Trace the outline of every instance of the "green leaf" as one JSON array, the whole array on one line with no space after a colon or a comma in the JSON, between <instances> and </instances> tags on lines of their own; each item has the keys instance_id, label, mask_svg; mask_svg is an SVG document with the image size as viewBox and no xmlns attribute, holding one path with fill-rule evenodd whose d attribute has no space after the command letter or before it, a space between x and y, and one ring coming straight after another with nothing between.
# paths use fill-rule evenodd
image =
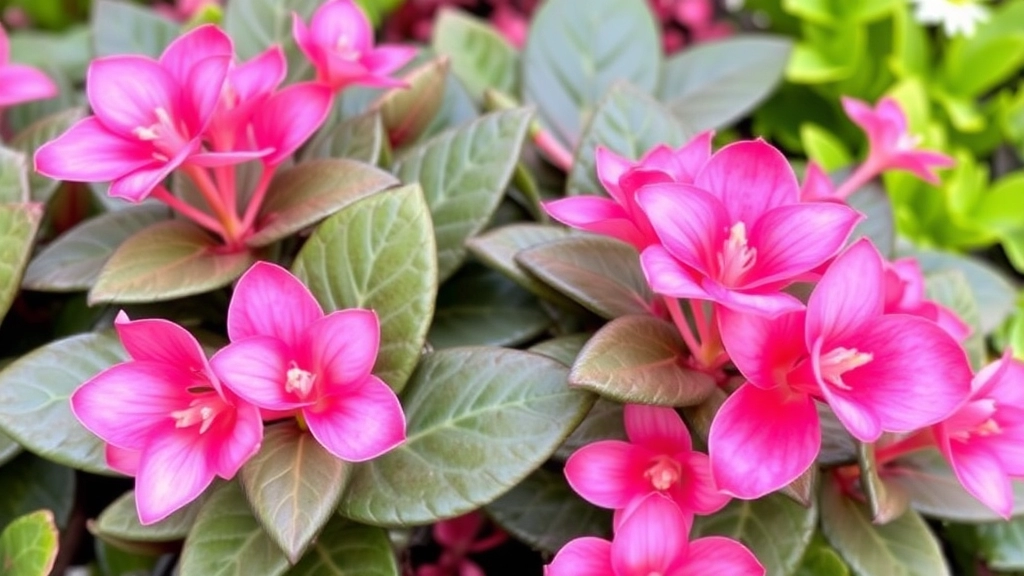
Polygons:
<instances>
[{"instance_id":1,"label":"green leaf","mask_svg":"<svg viewBox=\"0 0 1024 576\"><path fill-rule=\"evenodd\" d=\"M753 109L758 103L767 98L781 80L792 49L792 43L788 38L766 35L745 35L699 45L681 52L667 61L663 73L663 81L657 95L687 127L695 131L722 127L732 123Z\"/></svg>"},{"instance_id":2,"label":"green leaf","mask_svg":"<svg viewBox=\"0 0 1024 576\"><path fill-rule=\"evenodd\" d=\"M360 199L397 184L397 180L389 174L370 165L346 159L325 159L305 162L276 174L272 181L256 221L256 233L246 240L246 244L252 247L261 247L286 237L317 222Z\"/></svg>"},{"instance_id":3,"label":"green leaf","mask_svg":"<svg viewBox=\"0 0 1024 576\"><path fill-rule=\"evenodd\" d=\"M792 576L849 576L849 569L835 550L823 542L819 543L816 539L807 549L802 560Z\"/></svg>"},{"instance_id":4,"label":"green leaf","mask_svg":"<svg viewBox=\"0 0 1024 576\"><path fill-rule=\"evenodd\" d=\"M681 146L696 132L688 126L684 126L671 112L644 92L626 83L615 83L597 106L595 112L585 127L576 148L574 160L566 181L566 191L567 195L584 194L607 194L596 175L596 148L601 146L629 159L638 160L647 152L658 145Z\"/></svg>"},{"instance_id":5,"label":"green leaf","mask_svg":"<svg viewBox=\"0 0 1024 576\"><path fill-rule=\"evenodd\" d=\"M0 568L5 576L44 576L49 575L57 558L59 537L52 513L47 510L41 510L19 518L7 526L0 535Z\"/></svg>"},{"instance_id":6,"label":"green leaf","mask_svg":"<svg viewBox=\"0 0 1024 576\"><path fill-rule=\"evenodd\" d=\"M510 93L514 92L517 86L519 59L517 51L506 39L487 23L454 9L443 9L435 19L432 42L433 52L450 58L453 73L461 80L475 99L480 100L485 90L491 88Z\"/></svg>"},{"instance_id":7,"label":"green leaf","mask_svg":"<svg viewBox=\"0 0 1024 576\"><path fill-rule=\"evenodd\" d=\"M579 236L549 242L520 252L515 260L532 274L565 295L607 320L628 315L645 315L661 309L644 276L636 249L618 240L593 236Z\"/></svg>"},{"instance_id":8,"label":"green leaf","mask_svg":"<svg viewBox=\"0 0 1024 576\"><path fill-rule=\"evenodd\" d=\"M323 222L311 236L295 259L293 271L310 289L327 312L356 307L373 309L378 314L381 326L381 345L374 373L397 391L401 391L419 358L433 314L437 283L437 264L433 232L427 205L418 186L413 185L386 190L351 204Z\"/></svg>"},{"instance_id":9,"label":"green leaf","mask_svg":"<svg viewBox=\"0 0 1024 576\"><path fill-rule=\"evenodd\" d=\"M223 26L228 35L232 38L238 57L242 60L247 60L256 56L274 44L281 45L286 55L289 81L310 77L312 66L296 45L292 32L292 13L297 13L307 24L315 9L321 4L321 0L233 0L228 4L224 14Z\"/></svg>"},{"instance_id":10,"label":"green leaf","mask_svg":"<svg viewBox=\"0 0 1024 576\"><path fill-rule=\"evenodd\" d=\"M328 130L319 132L310 144L306 147L301 156L303 161L321 158L345 158L359 161L374 165L380 162L383 149L386 143L386 136L380 114L376 111L369 111L342 121Z\"/></svg>"},{"instance_id":11,"label":"green leaf","mask_svg":"<svg viewBox=\"0 0 1024 576\"><path fill-rule=\"evenodd\" d=\"M847 24L838 27L813 25L806 22L803 27L805 40L794 46L785 69L786 79L794 83L803 84L819 84L846 80L856 72L867 43L867 36L864 26Z\"/></svg>"},{"instance_id":12,"label":"green leaf","mask_svg":"<svg viewBox=\"0 0 1024 576\"><path fill-rule=\"evenodd\" d=\"M0 465L6 464L8 462L20 453L21 453L21 446L6 434L0 432Z\"/></svg>"},{"instance_id":13,"label":"green leaf","mask_svg":"<svg viewBox=\"0 0 1024 576\"><path fill-rule=\"evenodd\" d=\"M516 109L486 115L467 125L444 133L411 149L399 159L394 168L395 174L405 183L420 182L434 223L438 253L438 274L441 281L451 276L466 256L465 241L484 228L496 209L510 180L524 142L531 115L528 109Z\"/></svg>"},{"instance_id":14,"label":"green leaf","mask_svg":"<svg viewBox=\"0 0 1024 576\"><path fill-rule=\"evenodd\" d=\"M84 80L88 64L94 56L91 44L92 40L91 31L87 25L81 23L70 26L59 33L42 31L33 29L9 31L11 60L38 67L55 66L71 81L80 82Z\"/></svg>"},{"instance_id":15,"label":"green leaf","mask_svg":"<svg viewBox=\"0 0 1024 576\"><path fill-rule=\"evenodd\" d=\"M429 61L417 67L401 78L409 85L406 87L394 88L385 92L371 104L371 110L379 110L391 147L397 149L415 142L427 129L443 105L447 91L446 86L450 65L448 59L441 57Z\"/></svg>"},{"instance_id":16,"label":"green leaf","mask_svg":"<svg viewBox=\"0 0 1024 576\"><path fill-rule=\"evenodd\" d=\"M850 236L852 241L862 237L868 237L884 256L891 257L895 250L895 223L892 203L884 189L877 185L871 184L860 189L849 197L848 204L855 209L864 214L865 218L854 229Z\"/></svg>"},{"instance_id":17,"label":"green leaf","mask_svg":"<svg viewBox=\"0 0 1024 576\"><path fill-rule=\"evenodd\" d=\"M7 203L23 203L29 201L28 172L28 165L27 158L24 154L0 146L0 204Z\"/></svg>"},{"instance_id":18,"label":"green leaf","mask_svg":"<svg viewBox=\"0 0 1024 576\"><path fill-rule=\"evenodd\" d=\"M627 441L624 425L623 405L603 398L599 398L581 423L563 443L555 454L557 458L564 460L577 450L594 442L606 440L616 440Z\"/></svg>"},{"instance_id":19,"label":"green leaf","mask_svg":"<svg viewBox=\"0 0 1024 576\"><path fill-rule=\"evenodd\" d=\"M865 506L845 496L837 480L831 474L823 475L823 484L820 499L822 529L826 537L857 576L937 576L950 574L938 541L918 514L910 509L898 518L880 526L872 524L870 511Z\"/></svg>"},{"instance_id":20,"label":"green leaf","mask_svg":"<svg viewBox=\"0 0 1024 576\"><path fill-rule=\"evenodd\" d=\"M951 310L964 322L971 328L972 332L964 342L963 346L974 369L979 371L987 361L985 337L981 330L978 308L978 304L974 299L973 293L964 273L960 270L947 270L942 272L931 274L925 278L927 298Z\"/></svg>"},{"instance_id":21,"label":"green leaf","mask_svg":"<svg viewBox=\"0 0 1024 576\"><path fill-rule=\"evenodd\" d=\"M161 557L156 555L143 552L125 551L101 540L97 539L94 546L96 561L103 576L152 576L156 570Z\"/></svg>"},{"instance_id":22,"label":"green leaf","mask_svg":"<svg viewBox=\"0 0 1024 576\"><path fill-rule=\"evenodd\" d=\"M219 240L191 223L181 220L171 220L154 224L134 234L120 244L104 265L88 296L89 305L103 302L136 303L165 301L203 293L225 286L240 276L255 260L254 254L248 250L231 252L226 250Z\"/></svg>"},{"instance_id":23,"label":"green leaf","mask_svg":"<svg viewBox=\"0 0 1024 576\"><path fill-rule=\"evenodd\" d=\"M604 326L587 342L574 363L569 379L571 385L595 392L607 398L624 403L636 403L672 406L691 406L703 402L715 388L714 380L706 374L687 368L688 352L674 325L653 316L635 315L616 318Z\"/></svg>"},{"instance_id":24,"label":"green leaf","mask_svg":"<svg viewBox=\"0 0 1024 576\"><path fill-rule=\"evenodd\" d=\"M23 271L26 265L34 243L36 232L42 217L43 206L33 203L23 204L0 204L0 321L5 316L17 294Z\"/></svg>"},{"instance_id":25,"label":"green leaf","mask_svg":"<svg viewBox=\"0 0 1024 576\"><path fill-rule=\"evenodd\" d=\"M159 205L138 205L103 214L85 221L68 231L41 251L28 265L22 285L25 289L58 292L88 290L95 284L101 269L120 244L134 234L154 223L167 219L169 215L166 208Z\"/></svg>"},{"instance_id":26,"label":"green leaf","mask_svg":"<svg viewBox=\"0 0 1024 576\"><path fill-rule=\"evenodd\" d=\"M1011 520L979 525L977 530L980 546L980 554L985 560L988 567L997 571L1017 571L1024 570L1024 517L1018 517Z\"/></svg>"},{"instance_id":27,"label":"green leaf","mask_svg":"<svg viewBox=\"0 0 1024 576\"><path fill-rule=\"evenodd\" d=\"M943 65L939 77L941 84L952 94L971 98L972 100L1016 75L1024 61L1024 34L1000 35L986 34L983 27L973 38L958 38L951 42L943 60Z\"/></svg>"},{"instance_id":28,"label":"green leaf","mask_svg":"<svg viewBox=\"0 0 1024 576\"><path fill-rule=\"evenodd\" d=\"M536 298L497 272L478 265L469 264L441 286L438 295L434 319L428 334L428 341L436 349L473 345L513 346L532 339L544 332L551 323L550 319L539 307Z\"/></svg>"},{"instance_id":29,"label":"green leaf","mask_svg":"<svg viewBox=\"0 0 1024 576\"><path fill-rule=\"evenodd\" d=\"M46 117L37 121L18 134L8 143L9 147L24 154L26 158L34 158L36 150L45 143L54 139L66 131L72 124L85 117L85 110L81 108L72 108ZM46 203L58 187L60 182L41 175L35 171L30 171L28 179L30 188L31 200L38 202Z\"/></svg>"},{"instance_id":30,"label":"green leaf","mask_svg":"<svg viewBox=\"0 0 1024 576\"><path fill-rule=\"evenodd\" d=\"M287 576L399 576L400 572L386 531L379 528L362 525L347 520L339 516L334 516L317 539L311 550L300 562L287 572Z\"/></svg>"},{"instance_id":31,"label":"green leaf","mask_svg":"<svg viewBox=\"0 0 1024 576\"><path fill-rule=\"evenodd\" d=\"M525 271L516 261L515 257L520 251L570 236L574 232L564 227L531 223L509 225L494 229L468 240L466 244L469 252L483 263L497 270L530 292L547 300L557 303L570 303L564 296Z\"/></svg>"},{"instance_id":32,"label":"green leaf","mask_svg":"<svg viewBox=\"0 0 1024 576\"><path fill-rule=\"evenodd\" d=\"M719 512L710 516L696 518L690 536L691 540L707 536L724 536L744 543L765 567L768 574L790 574L799 563L813 535L817 522L817 510L815 506L804 507L781 495L771 495L752 501L734 500Z\"/></svg>"},{"instance_id":33,"label":"green leaf","mask_svg":"<svg viewBox=\"0 0 1024 576\"><path fill-rule=\"evenodd\" d=\"M542 464L577 425L594 401L594 396L566 387L567 368L553 360L526 352L496 348L477 347L445 350L424 356L402 400L407 420L407 442L371 462L357 465L340 506L341 514L362 522L390 526L416 525L463 514L495 500Z\"/></svg>"},{"instance_id":34,"label":"green leaf","mask_svg":"<svg viewBox=\"0 0 1024 576\"><path fill-rule=\"evenodd\" d=\"M269 536L285 553L291 563L296 563L321 529L325 526L337 506L350 468L348 464L327 452L311 434L301 431L292 422L266 428L260 451L245 463L240 472L240 482L257 517Z\"/></svg>"},{"instance_id":35,"label":"green leaf","mask_svg":"<svg viewBox=\"0 0 1024 576\"><path fill-rule=\"evenodd\" d=\"M276 576L286 573L288 562L284 554L264 531L250 510L243 493L236 482L232 482L224 485L211 495L200 511L185 541L179 565L179 573L183 575L222 576L236 576L247 575Z\"/></svg>"},{"instance_id":36,"label":"green leaf","mask_svg":"<svg viewBox=\"0 0 1024 576\"><path fill-rule=\"evenodd\" d=\"M593 0L586 2L575 0L549 0L542 4L533 17L523 53L523 71L522 84L524 100L537 105L540 120L563 145L572 146L578 141L582 130L598 101L615 82L625 80L650 94L658 86L662 57L660 34L649 6L642 0Z\"/></svg>"},{"instance_id":37,"label":"green leaf","mask_svg":"<svg viewBox=\"0 0 1024 576\"><path fill-rule=\"evenodd\" d=\"M93 7L91 22L92 37L97 57L116 55L137 54L158 58L166 47L178 36L181 30L178 24L161 16L154 10L119 0L98 0Z\"/></svg>"},{"instance_id":38,"label":"green leaf","mask_svg":"<svg viewBox=\"0 0 1024 576\"><path fill-rule=\"evenodd\" d=\"M39 348L8 365L0 374L0 428L27 449L53 461L94 473L109 473L104 456L104 443L81 425L70 410L69 396L78 386L101 371L127 358L117 337L111 333L88 333L56 341Z\"/></svg>"},{"instance_id":39,"label":"green leaf","mask_svg":"<svg viewBox=\"0 0 1024 576\"><path fill-rule=\"evenodd\" d=\"M528 351L543 355L558 361L569 368L574 362L576 357L591 335L584 333L556 337L552 339L541 342L530 347Z\"/></svg>"},{"instance_id":40,"label":"green leaf","mask_svg":"<svg viewBox=\"0 0 1024 576\"><path fill-rule=\"evenodd\" d=\"M800 134L802 143L809 159L814 161L827 173L849 165L853 162L850 152L840 138L819 125L808 122L800 125Z\"/></svg>"},{"instance_id":41,"label":"green leaf","mask_svg":"<svg viewBox=\"0 0 1024 576\"><path fill-rule=\"evenodd\" d=\"M538 469L500 498L485 507L487 514L507 532L534 548L553 555L573 538L589 536L611 539L611 512L593 506L578 496L568 484L563 474L557 474L544 469Z\"/></svg>"},{"instance_id":42,"label":"green leaf","mask_svg":"<svg viewBox=\"0 0 1024 576\"><path fill-rule=\"evenodd\" d=\"M28 453L23 453L0 469L0 493L5 497L0 502L0 526L5 526L20 516L39 509L48 509L54 514L56 523L61 526L66 526L73 505L75 489L75 476L73 470Z\"/></svg>"},{"instance_id":43,"label":"green leaf","mask_svg":"<svg viewBox=\"0 0 1024 576\"><path fill-rule=\"evenodd\" d=\"M129 491L109 505L89 528L101 538L135 542L166 542L182 540L187 536L209 494L207 494L179 509L163 520L149 525L142 525L139 520L133 491Z\"/></svg>"},{"instance_id":44,"label":"green leaf","mask_svg":"<svg viewBox=\"0 0 1024 576\"><path fill-rule=\"evenodd\" d=\"M1013 285L1002 273L986 263L977 259L948 252L922 251L909 251L908 255L915 257L920 263L923 273L927 276L945 270L961 270L971 288L974 300L978 304L979 322L983 334L990 333L1000 326L1015 308L1016 290Z\"/></svg>"}]
</instances>

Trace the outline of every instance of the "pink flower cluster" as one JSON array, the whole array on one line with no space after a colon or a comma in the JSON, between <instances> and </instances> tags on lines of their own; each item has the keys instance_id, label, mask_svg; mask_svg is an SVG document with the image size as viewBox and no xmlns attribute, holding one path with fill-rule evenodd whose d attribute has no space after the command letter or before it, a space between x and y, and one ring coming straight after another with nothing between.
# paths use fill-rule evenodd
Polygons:
<instances>
[{"instance_id":1,"label":"pink flower cluster","mask_svg":"<svg viewBox=\"0 0 1024 576\"><path fill-rule=\"evenodd\" d=\"M628 571L623 559L641 547L661 546L643 541L655 534L664 539L667 516L686 526L694 513L706 514L725 504L721 494L752 500L787 486L813 465L821 449L820 409L831 411L853 437L865 443L877 442L886 431L910 439L886 450L881 464L908 452L937 444L968 491L1004 517L1013 509L1010 477L1024 477L1024 366L1008 356L973 377L962 343L971 329L953 312L925 298L922 271L912 258L887 263L867 237L846 244L861 215L841 201L848 193L806 194L782 153L761 140L736 142L712 154L708 132L677 149L659 145L635 163L605 150L597 150L597 174L609 197L579 196L545 203L548 214L569 226L617 238L636 247L647 282L662 297L691 353L690 365L715 377L729 395L713 419L708 437L708 457L690 451L689 437L672 409L626 406L626 425L631 443L601 442L582 448L565 465L571 486L595 505L618 509L613 543L589 540L568 545L551 565L549 574L561 574L572 556L577 564L590 557L594 574L685 573L680 556L661 555L653 548L643 553L660 560L641 571ZM930 167L948 165L946 157L910 146L903 114L893 100L883 100L877 111L848 99L849 115L867 131L872 148L864 165L850 176L856 183L890 169L907 169L925 179L936 178ZM628 510L635 506L651 508L639 516L654 524L641 528ZM814 287L807 299L798 298L794 286ZM730 368L744 377L738 389L730 384Z\"/></svg>"},{"instance_id":2,"label":"pink flower cluster","mask_svg":"<svg viewBox=\"0 0 1024 576\"><path fill-rule=\"evenodd\" d=\"M159 59L133 55L113 56L93 60L87 72L86 94L94 115L75 124L63 135L41 147L35 155L36 170L54 179L89 182L111 182L109 195L135 202L154 197L222 238L227 247L238 249L255 228L256 218L274 173L327 118L334 94L350 85L397 86L402 84L388 76L415 56L412 47L373 47L370 23L352 0L330 0L317 10L308 27L295 15L294 34L298 44L317 70L317 80L280 87L287 73L283 50L276 45L246 62L237 62L231 39L219 28L209 24L195 29L171 43ZM163 182L175 170L188 178L204 199L206 207L195 206L168 191ZM246 161L259 161L263 170L254 191L237 191L236 166ZM248 197L247 206L238 205L241 197Z\"/></svg>"},{"instance_id":3,"label":"pink flower cluster","mask_svg":"<svg viewBox=\"0 0 1024 576\"><path fill-rule=\"evenodd\" d=\"M325 314L307 288L286 270L263 261L254 265L238 282L230 303L227 322L231 342L208 359L199 342L183 327L162 319L130 320L122 311L114 325L131 360L110 367L81 385L71 396L71 409L82 424L107 443L106 458L111 469L136 477L136 507L142 524L155 523L199 496L217 476L229 479L260 449L264 421L295 417L330 453L343 460L357 462L375 458L405 441L405 418L397 397L385 383L371 374L378 351L380 331L376 313L355 308Z\"/></svg>"}]
</instances>

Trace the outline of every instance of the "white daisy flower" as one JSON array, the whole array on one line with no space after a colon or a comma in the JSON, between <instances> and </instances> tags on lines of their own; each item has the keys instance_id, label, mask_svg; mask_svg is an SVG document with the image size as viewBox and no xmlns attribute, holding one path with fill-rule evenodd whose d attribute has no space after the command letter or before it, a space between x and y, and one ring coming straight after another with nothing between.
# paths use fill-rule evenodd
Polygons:
<instances>
[{"instance_id":1,"label":"white daisy flower","mask_svg":"<svg viewBox=\"0 0 1024 576\"><path fill-rule=\"evenodd\" d=\"M941 24L945 33L949 37L960 35L967 37L974 35L978 23L988 20L989 16L988 9L978 0L910 0L911 4L916 5L915 16L918 22L927 25L936 25Z\"/></svg>"}]
</instances>

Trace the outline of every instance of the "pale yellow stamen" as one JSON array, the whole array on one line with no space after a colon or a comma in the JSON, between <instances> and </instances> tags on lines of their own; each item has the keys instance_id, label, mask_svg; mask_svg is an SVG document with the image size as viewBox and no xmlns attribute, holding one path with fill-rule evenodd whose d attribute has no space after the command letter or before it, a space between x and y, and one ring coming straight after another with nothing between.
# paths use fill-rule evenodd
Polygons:
<instances>
[{"instance_id":1,"label":"pale yellow stamen","mask_svg":"<svg viewBox=\"0 0 1024 576\"><path fill-rule=\"evenodd\" d=\"M851 390L852 388L843 382L841 374L864 365L873 360L873 354L861 352L853 348L837 347L822 355L819 361L822 378L842 390Z\"/></svg>"}]
</instances>

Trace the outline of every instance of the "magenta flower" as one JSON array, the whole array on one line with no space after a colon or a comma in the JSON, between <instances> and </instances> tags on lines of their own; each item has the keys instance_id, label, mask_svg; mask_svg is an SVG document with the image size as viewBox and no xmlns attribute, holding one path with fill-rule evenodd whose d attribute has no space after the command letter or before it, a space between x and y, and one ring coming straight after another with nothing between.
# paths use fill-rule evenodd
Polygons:
<instances>
[{"instance_id":1,"label":"magenta flower","mask_svg":"<svg viewBox=\"0 0 1024 576\"><path fill-rule=\"evenodd\" d=\"M291 85L275 93L265 101L253 117L252 126L252 134L256 149L270 149L270 153L262 159L265 165L274 168L285 160L321 126L329 114L333 102L331 89L322 84L307 82Z\"/></svg>"},{"instance_id":2,"label":"magenta flower","mask_svg":"<svg viewBox=\"0 0 1024 576\"><path fill-rule=\"evenodd\" d=\"M925 318L936 323L958 342L962 342L970 336L972 329L955 312L935 302L925 298L925 286L923 273L917 260L913 258L905 258L885 263L885 284L884 313L902 313Z\"/></svg>"},{"instance_id":3,"label":"magenta flower","mask_svg":"<svg viewBox=\"0 0 1024 576\"><path fill-rule=\"evenodd\" d=\"M565 545L545 569L545 576L704 576L712 574L727 574L731 576L760 576L765 574L765 569L748 549L738 542L722 537L706 537L689 542L685 515L673 501L659 494L651 494L640 501L622 521L612 542L593 537L578 538Z\"/></svg>"},{"instance_id":4,"label":"magenta flower","mask_svg":"<svg viewBox=\"0 0 1024 576\"><path fill-rule=\"evenodd\" d=\"M379 325L374 311L355 309L338 311L326 316L309 290L287 271L273 264L258 262L238 280L228 311L228 332L231 343L211 358L211 363L227 387L246 400L265 410L287 413L297 412L314 437L331 453L346 461L365 461L376 457L400 444L405 439L405 419L397 397L385 383L370 373L377 356L379 341Z\"/></svg>"},{"instance_id":5,"label":"magenta flower","mask_svg":"<svg viewBox=\"0 0 1024 576\"><path fill-rule=\"evenodd\" d=\"M468 554L483 552L495 548L507 540L507 534L497 527L487 535L481 534L488 519L478 511L435 523L431 531L435 541L443 550L436 562L419 566L416 570L416 576L485 576L484 571L474 562L468 558Z\"/></svg>"},{"instance_id":6,"label":"magenta flower","mask_svg":"<svg viewBox=\"0 0 1024 576\"><path fill-rule=\"evenodd\" d=\"M659 242L647 216L637 204L635 196L638 189L648 184L665 182L692 183L697 173L710 157L712 132L708 131L701 134L677 150L661 145L647 152L639 162L633 162L599 146L596 151L597 176L611 199L588 195L574 196L544 203L544 208L554 219L571 227L609 236L633 245L639 251Z\"/></svg>"},{"instance_id":7,"label":"magenta flower","mask_svg":"<svg viewBox=\"0 0 1024 576\"><path fill-rule=\"evenodd\" d=\"M690 525L694 514L711 514L722 508L731 499L716 489L711 477L708 456L693 450L690 435L680 416L671 408L640 405L625 405L625 427L629 442L614 440L599 441L580 448L566 461L565 474L569 483L580 496L598 506L622 511L652 492L663 493L677 504Z\"/></svg>"},{"instance_id":8,"label":"magenta flower","mask_svg":"<svg viewBox=\"0 0 1024 576\"><path fill-rule=\"evenodd\" d=\"M837 203L799 203L800 189L791 167L780 152L762 140L733 143L714 154L697 175L693 185L667 183L647 185L637 193L637 201L648 216L662 244L647 247L640 256L646 277L654 292L671 297L710 300L737 311L773 316L804 307L794 296L780 292L782 288L837 254L861 216L853 209Z\"/></svg>"},{"instance_id":9,"label":"magenta flower","mask_svg":"<svg viewBox=\"0 0 1024 576\"><path fill-rule=\"evenodd\" d=\"M363 11L351 0L329 0L316 10L308 27L297 14L293 14L293 35L299 47L316 68L318 81L327 84L333 91L339 91L348 85L357 84L375 87L400 87L406 84L389 76L410 61L415 55L415 48L387 45L374 47L372 26Z\"/></svg>"},{"instance_id":10,"label":"magenta flower","mask_svg":"<svg viewBox=\"0 0 1024 576\"><path fill-rule=\"evenodd\" d=\"M933 428L940 449L951 465L959 481L970 494L1008 520L1013 511L1014 499L1011 478L1024 478L1024 364L1014 359L1008 350L1002 358L981 370L972 380L970 398L950 417Z\"/></svg>"},{"instance_id":11,"label":"magenta flower","mask_svg":"<svg viewBox=\"0 0 1024 576\"><path fill-rule=\"evenodd\" d=\"M83 425L106 442L108 464L115 470L136 475L136 502L140 521L145 525L157 522L196 498L209 486L216 475L229 480L259 448L262 438L262 423L258 409L246 403L224 388L197 341L186 330L171 322L157 319L132 321L122 312L115 323L122 343L132 359L107 369L81 385L71 396L71 409Z\"/></svg>"},{"instance_id":12,"label":"magenta flower","mask_svg":"<svg viewBox=\"0 0 1024 576\"><path fill-rule=\"evenodd\" d=\"M206 135L214 149L220 151L236 150L237 145L247 143L247 130L254 113L262 106L285 78L287 71L287 64L282 48L275 45L247 61L231 66L223 86L215 113L208 126Z\"/></svg>"},{"instance_id":13,"label":"magenta flower","mask_svg":"<svg viewBox=\"0 0 1024 576\"><path fill-rule=\"evenodd\" d=\"M158 61L144 56L113 56L94 60L89 66L86 85L87 97L95 115L78 122L62 135L39 149L35 157L36 171L55 179L86 182L112 181L109 194L136 202L143 200L175 169L188 161L204 165L238 161L201 152L201 138L216 109L233 54L231 40L217 27L206 24L173 41Z\"/></svg>"},{"instance_id":14,"label":"magenta flower","mask_svg":"<svg viewBox=\"0 0 1024 576\"><path fill-rule=\"evenodd\" d=\"M58 90L55 84L42 72L35 68L23 65L10 63L9 42L5 30L0 25L0 109L8 106L41 99L49 98L56 95Z\"/></svg>"}]
</instances>

